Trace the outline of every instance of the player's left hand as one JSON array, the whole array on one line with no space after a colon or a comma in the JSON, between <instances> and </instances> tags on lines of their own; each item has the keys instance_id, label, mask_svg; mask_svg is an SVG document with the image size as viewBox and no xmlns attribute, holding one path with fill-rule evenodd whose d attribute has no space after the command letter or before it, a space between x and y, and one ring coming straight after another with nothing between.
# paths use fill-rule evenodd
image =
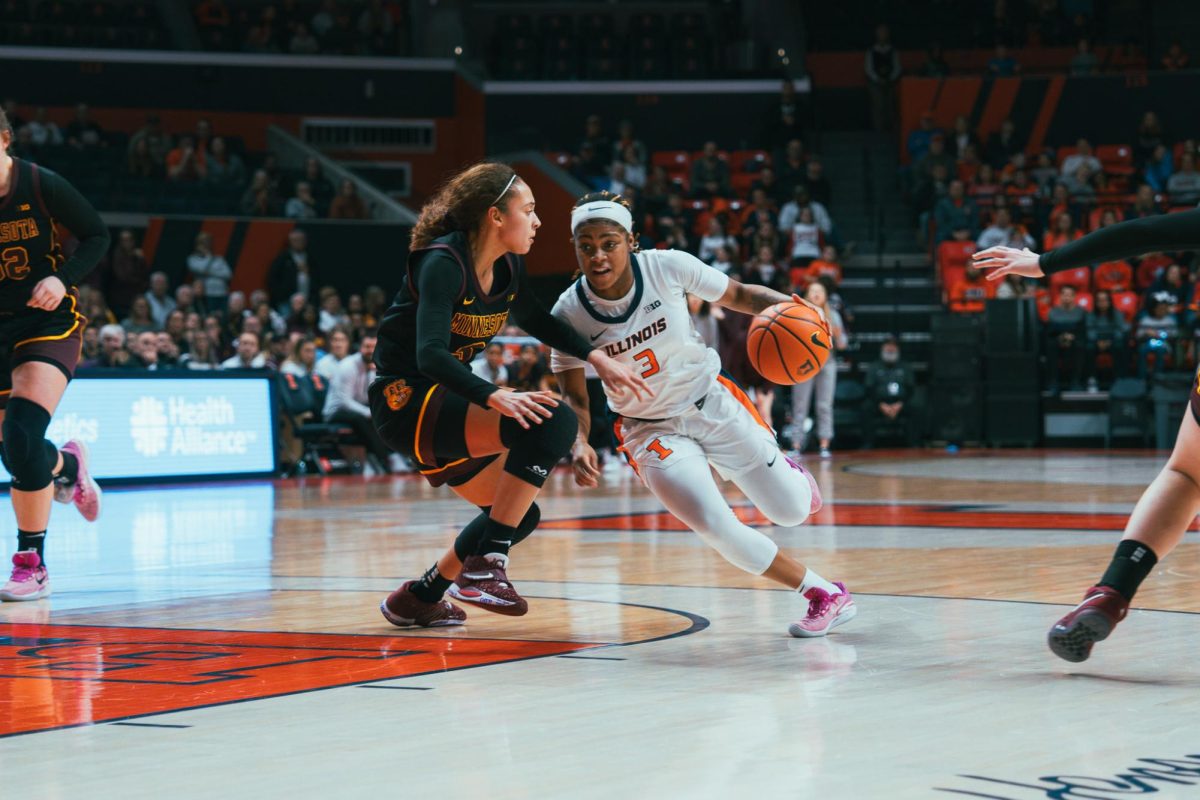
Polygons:
<instances>
[{"instance_id":1,"label":"player's left hand","mask_svg":"<svg viewBox=\"0 0 1200 800\"><path fill-rule=\"evenodd\" d=\"M51 311L56 309L62 301L67 291L66 287L62 280L52 275L43 279L35 286L31 297L27 303L28 307Z\"/></svg>"},{"instance_id":2,"label":"player's left hand","mask_svg":"<svg viewBox=\"0 0 1200 800\"><path fill-rule=\"evenodd\" d=\"M598 349L592 351L587 360L595 368L597 375L608 388L615 391L619 394L628 391L632 391L638 400L650 399L654 396L652 391L641 375L632 368L616 361Z\"/></svg>"},{"instance_id":3,"label":"player's left hand","mask_svg":"<svg viewBox=\"0 0 1200 800\"><path fill-rule=\"evenodd\" d=\"M814 304L797 294L793 294L792 297L793 302L804 305L815 311L819 316L823 324L828 328L829 324L824 311L822 308Z\"/></svg>"}]
</instances>

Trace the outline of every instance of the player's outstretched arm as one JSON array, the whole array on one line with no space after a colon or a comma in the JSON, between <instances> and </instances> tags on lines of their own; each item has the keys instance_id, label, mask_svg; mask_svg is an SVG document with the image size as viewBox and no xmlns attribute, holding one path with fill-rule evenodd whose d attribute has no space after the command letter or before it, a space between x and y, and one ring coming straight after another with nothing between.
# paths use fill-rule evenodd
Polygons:
<instances>
[{"instance_id":1,"label":"player's outstretched arm","mask_svg":"<svg viewBox=\"0 0 1200 800\"><path fill-rule=\"evenodd\" d=\"M555 374L567 405L576 413L578 420L578 433L571 453L575 482L582 487L598 487L600 473L597 456L593 448L588 444L591 423L590 404L584 370L580 368L573 368Z\"/></svg>"},{"instance_id":2,"label":"player's outstretched arm","mask_svg":"<svg viewBox=\"0 0 1200 800\"><path fill-rule=\"evenodd\" d=\"M817 312L824 321L825 317L823 310L798 295L789 296L762 285L749 285L731 279L725 292L715 303L720 306L743 313L756 315L776 304L784 302L793 302L805 305Z\"/></svg>"}]
</instances>

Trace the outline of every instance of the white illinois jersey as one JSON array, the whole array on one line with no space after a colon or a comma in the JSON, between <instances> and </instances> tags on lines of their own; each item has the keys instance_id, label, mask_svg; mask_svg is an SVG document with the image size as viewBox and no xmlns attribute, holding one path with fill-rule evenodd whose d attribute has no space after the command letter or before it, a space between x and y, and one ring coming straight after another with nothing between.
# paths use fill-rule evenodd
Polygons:
<instances>
[{"instance_id":1,"label":"white illinois jersey","mask_svg":"<svg viewBox=\"0 0 1200 800\"><path fill-rule=\"evenodd\" d=\"M634 284L627 296L613 302L596 296L582 276L560 296L551 313L582 334L612 357L635 368L655 394L652 398L639 399L631 392L618 394L605 386L611 408L623 416L644 419L666 419L686 411L709 392L720 369L719 354L707 347L692 325L686 299L688 293L713 303L727 290L729 277L687 253L674 250L653 250L630 255ZM555 373L584 366L584 362L554 349L550 367Z\"/></svg>"}]
</instances>

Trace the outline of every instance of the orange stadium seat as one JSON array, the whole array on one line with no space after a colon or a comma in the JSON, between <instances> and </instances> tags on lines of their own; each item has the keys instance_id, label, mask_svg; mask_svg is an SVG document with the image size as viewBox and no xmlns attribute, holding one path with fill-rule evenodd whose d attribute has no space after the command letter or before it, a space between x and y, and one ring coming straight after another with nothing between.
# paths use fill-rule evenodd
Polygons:
<instances>
[{"instance_id":1,"label":"orange stadium seat","mask_svg":"<svg viewBox=\"0 0 1200 800\"><path fill-rule=\"evenodd\" d=\"M1139 312L1140 305L1140 296L1135 292L1119 292L1112 295L1114 308L1118 310L1126 319L1131 325Z\"/></svg>"},{"instance_id":2,"label":"orange stadium seat","mask_svg":"<svg viewBox=\"0 0 1200 800\"><path fill-rule=\"evenodd\" d=\"M1072 286L1079 292L1091 292L1091 270L1087 266L1074 269L1056 273L1050 276L1050 287L1056 297L1062 286Z\"/></svg>"},{"instance_id":3,"label":"orange stadium seat","mask_svg":"<svg viewBox=\"0 0 1200 800\"><path fill-rule=\"evenodd\" d=\"M1096 147L1095 153L1104 167L1105 172L1114 175L1128 176L1133 174L1135 170L1133 164L1133 154L1130 146L1122 144L1116 145L1101 145Z\"/></svg>"}]
</instances>

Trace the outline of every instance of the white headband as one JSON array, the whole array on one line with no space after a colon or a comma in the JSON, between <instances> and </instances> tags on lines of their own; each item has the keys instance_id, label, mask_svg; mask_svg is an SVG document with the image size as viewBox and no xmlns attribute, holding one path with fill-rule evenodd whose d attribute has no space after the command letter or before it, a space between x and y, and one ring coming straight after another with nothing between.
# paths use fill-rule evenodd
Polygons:
<instances>
[{"instance_id":1,"label":"white headband","mask_svg":"<svg viewBox=\"0 0 1200 800\"><path fill-rule=\"evenodd\" d=\"M492 205L494 206L500 202L512 186L517 178L517 174L515 172L502 191L497 197Z\"/></svg>"},{"instance_id":2,"label":"white headband","mask_svg":"<svg viewBox=\"0 0 1200 800\"><path fill-rule=\"evenodd\" d=\"M631 233L633 224L631 212L624 205L608 200L598 200L573 208L571 215L571 229L573 233L581 225L586 222L599 219L609 220L618 224L626 231Z\"/></svg>"}]
</instances>

